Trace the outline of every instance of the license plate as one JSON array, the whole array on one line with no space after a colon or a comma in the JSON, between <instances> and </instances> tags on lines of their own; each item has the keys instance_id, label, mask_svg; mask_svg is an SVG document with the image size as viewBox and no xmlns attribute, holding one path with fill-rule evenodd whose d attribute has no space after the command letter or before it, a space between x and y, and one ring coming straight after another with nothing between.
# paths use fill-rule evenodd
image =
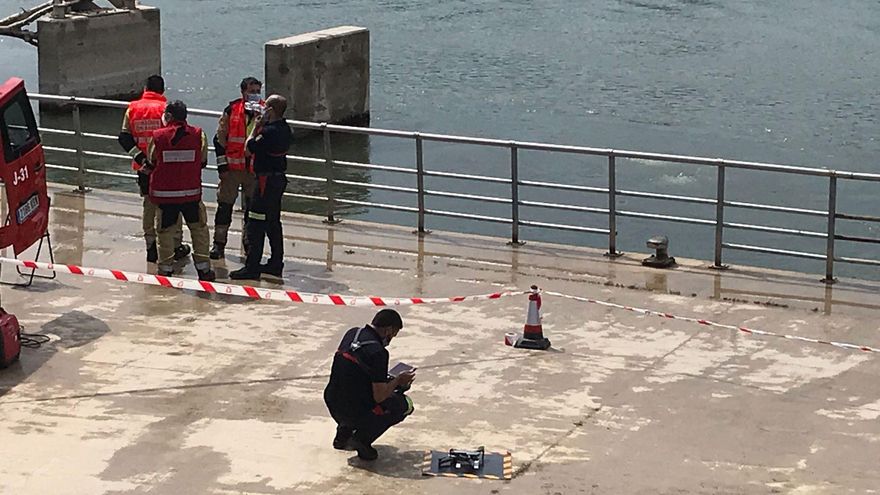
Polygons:
<instances>
[{"instance_id":1,"label":"license plate","mask_svg":"<svg viewBox=\"0 0 880 495\"><path fill-rule=\"evenodd\" d=\"M37 194L34 194L24 203L17 208L16 215L18 224L21 224L25 221L35 212L36 212L39 206L39 198Z\"/></svg>"}]
</instances>

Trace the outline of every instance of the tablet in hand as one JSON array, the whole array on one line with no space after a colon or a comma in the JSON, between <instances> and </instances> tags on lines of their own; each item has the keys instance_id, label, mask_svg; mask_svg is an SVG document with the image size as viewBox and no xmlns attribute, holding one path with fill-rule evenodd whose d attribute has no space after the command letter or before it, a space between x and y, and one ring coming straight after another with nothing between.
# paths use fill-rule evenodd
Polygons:
<instances>
[{"instance_id":1,"label":"tablet in hand","mask_svg":"<svg viewBox=\"0 0 880 495\"><path fill-rule=\"evenodd\" d=\"M400 362L395 365L388 373L390 376L395 377L399 376L401 373L415 370L415 368L407 364Z\"/></svg>"}]
</instances>

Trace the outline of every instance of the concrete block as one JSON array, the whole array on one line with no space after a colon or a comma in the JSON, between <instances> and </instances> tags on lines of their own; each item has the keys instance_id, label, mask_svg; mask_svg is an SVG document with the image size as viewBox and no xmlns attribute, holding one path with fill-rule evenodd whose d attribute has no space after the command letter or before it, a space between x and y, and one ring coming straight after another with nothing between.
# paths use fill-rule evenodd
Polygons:
<instances>
[{"instance_id":1,"label":"concrete block","mask_svg":"<svg viewBox=\"0 0 880 495\"><path fill-rule=\"evenodd\" d=\"M135 11L109 11L93 13L73 13L61 19L45 17L38 22L39 47L38 53L39 90L43 93L101 98L120 98L129 99L140 94L146 78L153 74L161 74L160 10L153 7L139 6Z\"/></svg>"},{"instance_id":2,"label":"concrete block","mask_svg":"<svg viewBox=\"0 0 880 495\"><path fill-rule=\"evenodd\" d=\"M361 27L343 26L272 41L265 44L265 73L266 95L276 93L288 98L289 103L288 118L308 121L362 125L369 124L369 99L370 45L369 30Z\"/></svg>"}]
</instances>

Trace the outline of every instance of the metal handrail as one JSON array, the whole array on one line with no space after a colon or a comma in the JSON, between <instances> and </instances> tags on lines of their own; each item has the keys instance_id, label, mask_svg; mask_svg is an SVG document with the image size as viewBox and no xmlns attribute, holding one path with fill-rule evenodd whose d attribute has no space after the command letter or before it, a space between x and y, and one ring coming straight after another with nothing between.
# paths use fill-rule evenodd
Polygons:
<instances>
[{"instance_id":1,"label":"metal handrail","mask_svg":"<svg viewBox=\"0 0 880 495\"><path fill-rule=\"evenodd\" d=\"M836 212L837 179L880 182L880 174L865 173L747 161L578 146L360 127L288 120L293 128L317 131L323 134L324 149L321 157L287 155L288 159L323 166L323 174L317 177L289 174L287 178L326 183L326 196L285 192L285 196L327 202L327 221L336 223L336 204L388 209L418 214L418 233L427 233L425 215L443 216L511 225L511 242L520 243L519 228L523 226L593 233L608 236L608 255L617 256L617 218L624 217L651 219L714 227L715 235L714 267L723 268L723 250L730 249L826 261L825 282L833 282L834 262L880 265L880 261L834 255L835 240L852 242L877 243L877 238L836 234L834 222L838 219L880 222L880 217ZM820 210L725 200L725 176L728 169L752 170L828 178L828 210ZM710 198L617 189L617 159L633 159L716 167L716 198ZM606 157L608 188L519 179L519 150L537 151ZM31 93L32 100L72 106L74 130L41 128L41 132L75 136L76 148L46 147L48 151L77 154L79 167L48 164L50 168L77 172L77 186L84 191L87 174L128 177L134 174L92 169L85 167L86 156L130 160L127 155L85 150L83 143L84 138L115 140L116 136L83 132L79 112L81 105L125 109L129 102ZM504 177L426 169L423 145L424 141L485 146L509 150L510 176ZM415 143L415 167L338 160L333 158L331 133L339 133L408 139ZM827 239L825 254L724 242L724 229L750 230L780 235ZM739 208L827 218L826 232L724 221L726 208ZM617 197L630 197L715 206L715 219L710 219L617 209ZM608 228L601 228L520 219L520 207L545 208L587 214L607 215ZM600 194L607 197L607 208L520 199L522 187ZM510 206L510 218L425 207L425 199L430 196L491 203ZM417 207L337 197L335 185L345 185L417 195ZM428 188L425 184L426 177L499 184L510 188L510 197L470 194ZM374 170L416 177L415 187L344 180L337 177L339 168ZM189 108L190 116L219 117L222 112Z\"/></svg>"}]
</instances>

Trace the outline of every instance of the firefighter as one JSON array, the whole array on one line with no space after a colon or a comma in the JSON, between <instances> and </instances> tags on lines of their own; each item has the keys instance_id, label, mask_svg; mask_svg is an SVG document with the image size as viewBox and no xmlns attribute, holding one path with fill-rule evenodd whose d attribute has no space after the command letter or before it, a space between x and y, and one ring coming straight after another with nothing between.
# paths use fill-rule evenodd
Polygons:
<instances>
[{"instance_id":1,"label":"firefighter","mask_svg":"<svg viewBox=\"0 0 880 495\"><path fill-rule=\"evenodd\" d=\"M391 309L383 309L376 314L369 325L348 330L343 337L333 360L329 382L324 391L325 403L331 415L338 425L333 447L339 450L355 449L362 460L375 460L379 454L372 446L373 442L392 426L400 422L413 412L413 401L403 393L415 378L414 371L406 371L393 378L388 375L389 354L386 348L404 325L398 312Z\"/></svg>"},{"instance_id":2,"label":"firefighter","mask_svg":"<svg viewBox=\"0 0 880 495\"><path fill-rule=\"evenodd\" d=\"M205 206L201 199L201 171L207 164L207 139L202 129L187 124L187 107L182 101L175 101L167 105L163 119L167 126L154 131L148 151L149 160L144 167L145 173L149 174L149 197L158 207L160 221L157 228L159 261L158 274L166 276L172 275L174 259L172 245L175 225L181 215L186 223L193 242L193 259L200 280L213 281L216 275L211 268L209 256L209 236Z\"/></svg>"},{"instance_id":3,"label":"firefighter","mask_svg":"<svg viewBox=\"0 0 880 495\"><path fill-rule=\"evenodd\" d=\"M218 166L219 183L217 193L217 201L218 205L214 221L214 237L210 255L211 259L220 259L225 257L225 248L228 238L228 231L231 224L234 204L241 188L243 196L246 222L250 199L249 195L254 181L253 169L245 150L245 141L254 126L256 117L261 114L264 103L260 96L263 84L255 77L246 77L240 83L241 97L229 103L220 119L214 141ZM247 254L247 240L243 233L243 246Z\"/></svg>"},{"instance_id":4,"label":"firefighter","mask_svg":"<svg viewBox=\"0 0 880 495\"><path fill-rule=\"evenodd\" d=\"M266 101L265 111L255 120L255 125L246 142L247 151L253 155L253 165L256 181L250 194L250 205L246 213L247 217L245 235L248 250L244 267L229 274L230 278L240 280L259 280L264 273L280 279L283 271L283 239L281 219L281 201L288 182L285 174L287 165L286 156L292 140L292 133L284 117L288 101L280 95L271 95ZM264 242L268 236L271 253L267 263L261 264Z\"/></svg>"},{"instance_id":5,"label":"firefighter","mask_svg":"<svg viewBox=\"0 0 880 495\"><path fill-rule=\"evenodd\" d=\"M148 76L141 98L130 103L125 113L118 141L122 147L132 158L132 169L137 172L137 182L143 201L142 226L147 249L147 263L157 263L158 255L156 241L157 208L149 199L148 190L149 182L148 175L140 171L146 159L146 153L153 131L162 127L161 119L166 107L165 88L164 79L158 75ZM175 244L174 257L177 260L185 258L191 251L190 247L182 242L183 236L182 223L178 218L174 239Z\"/></svg>"}]
</instances>

